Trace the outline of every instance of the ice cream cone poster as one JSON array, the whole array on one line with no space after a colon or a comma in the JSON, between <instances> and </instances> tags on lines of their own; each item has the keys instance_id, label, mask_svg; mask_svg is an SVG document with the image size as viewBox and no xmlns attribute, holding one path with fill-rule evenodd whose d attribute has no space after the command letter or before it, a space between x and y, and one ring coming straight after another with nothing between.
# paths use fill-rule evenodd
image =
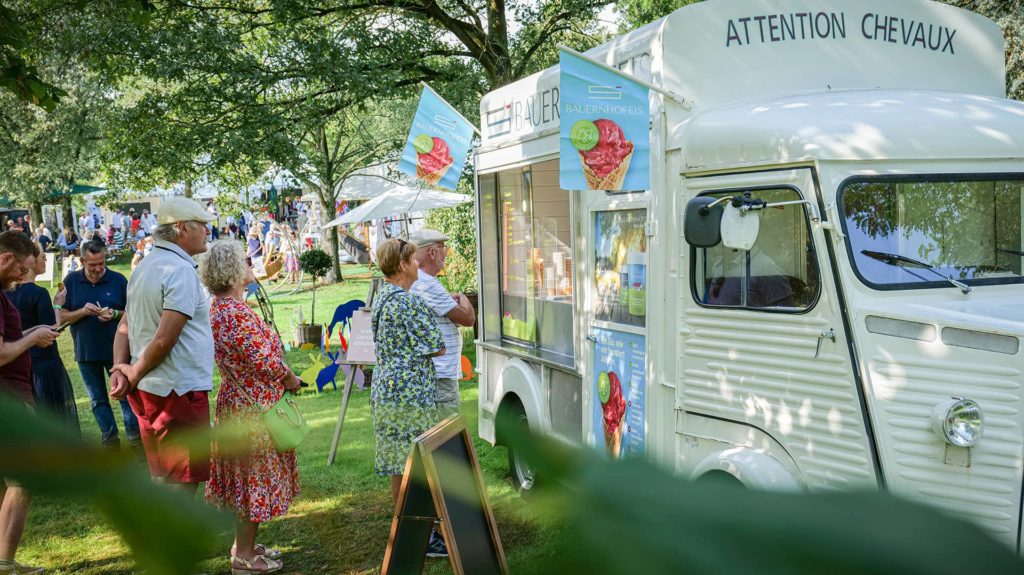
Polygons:
<instances>
[{"instance_id":1,"label":"ice cream cone poster","mask_svg":"<svg viewBox=\"0 0 1024 575\"><path fill-rule=\"evenodd\" d=\"M455 190L462 173L473 136L473 126L431 89L425 86L421 94L419 104L399 165L400 171L414 177L431 186Z\"/></svg>"},{"instance_id":2,"label":"ice cream cone poster","mask_svg":"<svg viewBox=\"0 0 1024 575\"><path fill-rule=\"evenodd\" d=\"M645 190L649 188L650 138L650 118L648 89L607 68L590 62L563 50L560 54L560 188L568 190Z\"/></svg>"},{"instance_id":3,"label":"ice cream cone poster","mask_svg":"<svg viewBox=\"0 0 1024 575\"><path fill-rule=\"evenodd\" d=\"M645 336L605 329L595 328L596 341L593 355L594 391L593 411L595 447L616 459L632 455L644 454L645 430L645 399L646 379Z\"/></svg>"}]
</instances>

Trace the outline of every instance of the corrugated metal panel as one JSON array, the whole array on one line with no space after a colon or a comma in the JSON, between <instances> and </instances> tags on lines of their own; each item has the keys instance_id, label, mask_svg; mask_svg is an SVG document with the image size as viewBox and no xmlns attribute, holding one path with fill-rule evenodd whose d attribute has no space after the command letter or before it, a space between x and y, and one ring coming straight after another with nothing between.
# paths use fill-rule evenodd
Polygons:
<instances>
[{"instance_id":1,"label":"corrugated metal panel","mask_svg":"<svg viewBox=\"0 0 1024 575\"><path fill-rule=\"evenodd\" d=\"M942 508L955 515L973 521L1007 544L1016 545L1022 475L1021 462L1024 451L1024 428L1021 363L1016 357L994 362L992 352L947 346L938 341L922 348L920 342L905 342L864 334L862 344L868 367L868 384L874 405L876 431L881 439L881 455L888 485L894 492ZM953 396L965 396L978 402L985 415L984 435L971 451L970 466L946 463L946 443L932 431L930 421L933 408ZM949 327L941 330L944 340Z\"/></svg>"},{"instance_id":2,"label":"corrugated metal panel","mask_svg":"<svg viewBox=\"0 0 1024 575\"><path fill-rule=\"evenodd\" d=\"M686 410L750 424L763 430L781 443L802 469L808 488L822 490L875 486L874 471L845 341L840 334L837 342L826 341L816 359L815 353L820 332L840 326L834 321L811 313L802 315L702 308L694 306L684 311L689 334L680 343L678 372L683 374L683 384L677 391L678 399Z\"/></svg>"},{"instance_id":3,"label":"corrugated metal panel","mask_svg":"<svg viewBox=\"0 0 1024 575\"><path fill-rule=\"evenodd\" d=\"M549 395L550 419L553 432L562 437L576 443L583 443L583 427L582 378L576 375L548 368L549 378Z\"/></svg>"}]
</instances>

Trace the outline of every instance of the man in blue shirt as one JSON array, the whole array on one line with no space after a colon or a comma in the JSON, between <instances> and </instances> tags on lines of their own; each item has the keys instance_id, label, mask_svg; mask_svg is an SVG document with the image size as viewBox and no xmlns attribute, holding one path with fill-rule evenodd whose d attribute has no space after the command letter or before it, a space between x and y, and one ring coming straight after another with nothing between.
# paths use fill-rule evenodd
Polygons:
<instances>
[{"instance_id":1,"label":"man in blue shirt","mask_svg":"<svg viewBox=\"0 0 1024 575\"><path fill-rule=\"evenodd\" d=\"M118 430L108 397L106 376L113 365L113 344L118 322L125 310L127 301L127 279L122 275L106 268L106 248L102 242L92 241L83 244L81 250L82 270L69 273L64 279L66 298L59 318L61 323L70 323L74 343L75 357L92 404L93 414L101 431L103 444L113 447L119 446ZM142 445L138 422L127 401L122 399L120 403L127 437L132 445Z\"/></svg>"}]
</instances>

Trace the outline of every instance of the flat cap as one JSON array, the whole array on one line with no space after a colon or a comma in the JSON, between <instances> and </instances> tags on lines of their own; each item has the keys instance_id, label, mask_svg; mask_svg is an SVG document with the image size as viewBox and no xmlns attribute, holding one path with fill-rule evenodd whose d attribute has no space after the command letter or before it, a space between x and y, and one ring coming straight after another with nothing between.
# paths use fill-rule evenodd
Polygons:
<instances>
[{"instance_id":1,"label":"flat cap","mask_svg":"<svg viewBox=\"0 0 1024 575\"><path fill-rule=\"evenodd\" d=\"M204 223L208 223L213 221L215 217L207 212L201 205L193 200L182 197L173 197L161 202L159 208L157 215L157 223L160 225L171 224L184 221L196 221Z\"/></svg>"},{"instance_id":2,"label":"flat cap","mask_svg":"<svg viewBox=\"0 0 1024 575\"><path fill-rule=\"evenodd\" d=\"M448 241L449 237L442 233L434 230L424 229L423 229L410 233L408 240L411 243L415 244L419 248L426 247Z\"/></svg>"}]
</instances>

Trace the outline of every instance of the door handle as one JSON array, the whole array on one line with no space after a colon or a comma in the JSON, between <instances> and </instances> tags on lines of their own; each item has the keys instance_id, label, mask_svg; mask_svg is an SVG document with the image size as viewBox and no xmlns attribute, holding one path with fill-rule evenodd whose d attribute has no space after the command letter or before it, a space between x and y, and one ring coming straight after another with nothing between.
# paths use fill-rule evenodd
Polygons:
<instances>
[{"instance_id":1,"label":"door handle","mask_svg":"<svg viewBox=\"0 0 1024 575\"><path fill-rule=\"evenodd\" d=\"M595 334L589 333L586 335L586 339L591 342L595 343L599 340L598 339Z\"/></svg>"},{"instance_id":2,"label":"door handle","mask_svg":"<svg viewBox=\"0 0 1024 575\"><path fill-rule=\"evenodd\" d=\"M817 344L816 351L814 357L816 359L818 359L821 351L822 344L825 339L830 339L834 344L836 341L836 335L833 327L826 331L822 331L819 335L817 340Z\"/></svg>"}]
</instances>

